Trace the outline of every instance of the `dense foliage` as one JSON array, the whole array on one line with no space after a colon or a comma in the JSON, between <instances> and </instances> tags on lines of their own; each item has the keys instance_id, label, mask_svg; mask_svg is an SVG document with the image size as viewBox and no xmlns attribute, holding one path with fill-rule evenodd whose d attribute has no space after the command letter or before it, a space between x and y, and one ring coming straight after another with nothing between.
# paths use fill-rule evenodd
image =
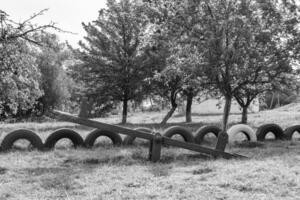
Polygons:
<instances>
[{"instance_id":1,"label":"dense foliage","mask_svg":"<svg viewBox=\"0 0 300 200\"><path fill-rule=\"evenodd\" d=\"M47 10L43 10L27 19L18 23L10 19L8 14L0 9L0 119L5 119L10 117L21 118L28 117L43 112L44 108L64 103L61 99L67 94L63 84L67 81L62 68L63 56L62 49L58 46L58 41L54 40L56 36L47 33L46 29L52 29L61 30L52 23L44 25L37 25L30 23L33 19L43 14Z\"/></svg>"},{"instance_id":2,"label":"dense foliage","mask_svg":"<svg viewBox=\"0 0 300 200\"><path fill-rule=\"evenodd\" d=\"M268 100L271 93L297 89L297 71L295 67L299 58L300 44L299 29L300 9L293 0L276 1L246 0L154 0L107 0L107 6L99 11L98 18L94 21L83 25L86 34L78 49L72 48L66 49L65 44L60 43L56 35L44 32L48 28L58 29L52 24L38 26L31 24L31 20L44 13L43 11L20 23L12 22L4 11L0 11L0 113L1 117L29 114L37 111L41 113L53 108L77 110L72 106L81 104L81 114L91 117L99 116L122 104L122 123L126 123L130 103L136 105L150 97L167 100L170 109L161 123L166 123L184 98L186 102L186 121L191 122L192 104L194 98L200 99L206 96L214 96L225 99L223 122L223 129L226 129L232 100L236 100L242 108L242 122L246 124L248 107L254 100L262 96Z\"/></svg>"},{"instance_id":3,"label":"dense foliage","mask_svg":"<svg viewBox=\"0 0 300 200\"><path fill-rule=\"evenodd\" d=\"M28 111L32 111L33 106L36 102L36 99L42 95L42 91L40 90L38 80L40 76L40 73L36 64L34 55L32 53L28 45L21 41L19 42L14 42L4 45L0 43L0 110L0 114L1 118L5 118L11 115L20 115L24 114Z\"/></svg>"},{"instance_id":4,"label":"dense foliage","mask_svg":"<svg viewBox=\"0 0 300 200\"><path fill-rule=\"evenodd\" d=\"M138 99L143 93L143 89L144 81L153 71L152 67L149 63L149 58L144 51L140 51L141 46L141 39L147 24L147 18L143 11L143 4L139 4L138 1L134 1L126 0L118 2L114 0L109 0L106 8L99 11L98 19L91 23L82 25L87 33L85 39L86 42L80 42L81 49L74 50L81 62L76 68L82 74L79 78L83 79L87 88L87 95L94 98L95 100L101 97L107 101L121 101L123 105L122 119L122 123L126 122L127 117L128 101Z\"/></svg>"},{"instance_id":5,"label":"dense foliage","mask_svg":"<svg viewBox=\"0 0 300 200\"><path fill-rule=\"evenodd\" d=\"M299 22L298 9L294 2L233 0L221 1L217 0L201 1L174 1L162 0L153 2L161 16L169 15L161 27L161 20L156 24L158 28L171 38L171 48L180 48L184 49L189 48L197 55L197 70L191 70L190 74L196 74L202 83L198 84L198 88L205 86L212 87L224 97L226 101L224 111L223 128L226 129L231 102L234 97L243 109L243 122L246 122L247 109L251 102L260 94L273 88L287 84L294 78L291 63L298 53L296 49L298 41L299 30L297 25ZM184 57L177 55L178 60L184 59ZM177 69L182 68L179 64Z\"/></svg>"}]
</instances>

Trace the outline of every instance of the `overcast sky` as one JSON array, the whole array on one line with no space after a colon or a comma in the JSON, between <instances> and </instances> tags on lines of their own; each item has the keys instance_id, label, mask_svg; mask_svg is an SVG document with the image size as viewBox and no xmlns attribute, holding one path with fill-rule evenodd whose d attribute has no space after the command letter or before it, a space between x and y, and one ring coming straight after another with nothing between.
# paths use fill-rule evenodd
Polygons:
<instances>
[{"instance_id":1,"label":"overcast sky","mask_svg":"<svg viewBox=\"0 0 300 200\"><path fill-rule=\"evenodd\" d=\"M40 24L46 24L52 22L50 21L57 23L57 26L65 30L77 33L79 34L77 35L59 33L60 39L63 41L67 40L73 45L77 45L78 40L82 39L85 33L82 27L81 22L88 22L92 21L96 19L98 15L98 11L105 6L107 0L0 0L0 10L2 10L9 14L11 19L13 19L16 21L20 21L24 20L28 18L34 13L36 13L43 9L48 8L49 10L43 16L39 16L34 22Z\"/></svg>"}]
</instances>

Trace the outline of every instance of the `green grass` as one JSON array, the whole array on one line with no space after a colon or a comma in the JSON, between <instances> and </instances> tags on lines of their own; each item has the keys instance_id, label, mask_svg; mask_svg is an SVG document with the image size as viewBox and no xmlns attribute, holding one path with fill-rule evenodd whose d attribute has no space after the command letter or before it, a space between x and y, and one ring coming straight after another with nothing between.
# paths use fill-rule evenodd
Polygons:
<instances>
[{"instance_id":1,"label":"green grass","mask_svg":"<svg viewBox=\"0 0 300 200\"><path fill-rule=\"evenodd\" d=\"M250 199L300 199L300 140L295 139L291 141L267 141L263 143L259 142L254 143L244 142L228 145L225 151L242 154L250 159L236 160L213 159L191 151L175 148L163 148L160 163L152 163L148 161L148 146L138 145L130 147L114 147L106 144L90 150L85 149L59 148L49 152L25 151L14 151L7 153L0 153L0 200L29 199L63 199L67 200L132 199ZM10 131L20 128L26 128L36 131L44 141L53 130L67 126L76 130L84 137L92 129L61 121L52 123L0 124L0 141ZM264 112L256 114L250 114L249 119L250 125L255 128L264 123L277 123L284 128L299 121L300 113L293 114L281 112ZM162 127L157 124L159 120L159 113L148 114L145 122L145 112L137 115L130 115L128 127L147 126L161 131L167 127ZM220 124L221 116L194 116L194 123L182 123L183 117L176 117L170 120L171 125L182 125L193 131L205 124ZM117 124L119 119L114 116L110 118L97 119L102 121ZM233 115L230 119L231 124L236 124L240 116ZM205 144L213 148L215 138Z\"/></svg>"}]
</instances>

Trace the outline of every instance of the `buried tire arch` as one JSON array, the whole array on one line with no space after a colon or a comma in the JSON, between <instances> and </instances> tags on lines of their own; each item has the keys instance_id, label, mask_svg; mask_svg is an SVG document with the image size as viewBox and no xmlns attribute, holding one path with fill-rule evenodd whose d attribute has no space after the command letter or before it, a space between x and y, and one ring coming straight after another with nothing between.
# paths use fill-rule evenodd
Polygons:
<instances>
[{"instance_id":1,"label":"buried tire arch","mask_svg":"<svg viewBox=\"0 0 300 200\"><path fill-rule=\"evenodd\" d=\"M19 129L9 133L6 135L1 143L1 150L3 151L7 151L11 149L14 143L15 142L20 139L24 139L30 142L33 148L38 150L42 150L45 148L41 139L37 134L30 130L24 129Z\"/></svg>"},{"instance_id":2,"label":"buried tire arch","mask_svg":"<svg viewBox=\"0 0 300 200\"><path fill-rule=\"evenodd\" d=\"M71 129L58 129L49 135L46 140L44 145L45 149L53 149L58 141L61 139L69 139L72 141L73 145L75 148L84 146L84 142L81 136L75 131Z\"/></svg>"},{"instance_id":3,"label":"buried tire arch","mask_svg":"<svg viewBox=\"0 0 300 200\"><path fill-rule=\"evenodd\" d=\"M284 132L282 128L279 125L275 124L266 124L259 126L256 132L257 140L260 141L264 141L266 137L266 135L270 132L272 132L274 135L276 140L284 140L285 138Z\"/></svg>"},{"instance_id":4,"label":"buried tire arch","mask_svg":"<svg viewBox=\"0 0 300 200\"><path fill-rule=\"evenodd\" d=\"M195 143L200 144L203 142L204 138L207 134L212 133L216 136L217 139L220 131L221 133L221 129L219 127L212 125L206 125L204 126L203 126L196 130L195 139Z\"/></svg>"},{"instance_id":5,"label":"buried tire arch","mask_svg":"<svg viewBox=\"0 0 300 200\"><path fill-rule=\"evenodd\" d=\"M284 135L285 139L290 140L292 140L293 136L296 132L300 133L300 125L295 125L290 127L289 127L284 130Z\"/></svg>"},{"instance_id":6,"label":"buried tire arch","mask_svg":"<svg viewBox=\"0 0 300 200\"><path fill-rule=\"evenodd\" d=\"M93 147L94 144L97 138L101 136L105 136L109 138L112 141L113 145L121 145L122 143L122 139L120 135L111 131L96 129L95 129L87 135L84 141L85 146L89 148Z\"/></svg>"},{"instance_id":7,"label":"buried tire arch","mask_svg":"<svg viewBox=\"0 0 300 200\"><path fill-rule=\"evenodd\" d=\"M192 133L192 132L185 128L180 126L172 126L164 130L163 134L162 135L166 137L171 138L175 135L181 135L185 142L192 143L196 142L195 141L194 137Z\"/></svg>"},{"instance_id":8,"label":"buried tire arch","mask_svg":"<svg viewBox=\"0 0 300 200\"><path fill-rule=\"evenodd\" d=\"M246 136L248 141L255 142L257 141L257 136L254 131L249 125L243 124L237 124L235 125L234 125L227 130L228 135L228 139L229 143L233 143L234 142L237 135L237 134L242 133Z\"/></svg>"}]
</instances>

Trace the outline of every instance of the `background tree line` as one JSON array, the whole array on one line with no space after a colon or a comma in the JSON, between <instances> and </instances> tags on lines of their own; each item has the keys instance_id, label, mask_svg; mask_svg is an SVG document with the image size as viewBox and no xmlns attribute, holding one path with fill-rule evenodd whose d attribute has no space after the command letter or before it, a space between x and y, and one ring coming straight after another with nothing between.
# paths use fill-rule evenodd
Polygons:
<instances>
[{"instance_id":1,"label":"background tree line","mask_svg":"<svg viewBox=\"0 0 300 200\"><path fill-rule=\"evenodd\" d=\"M294 67L299 55L299 7L291 0L280 1L242 0L183 0L119 0L108 0L106 8L99 10L98 18L87 24L82 24L86 34L83 41L79 42L79 49L60 43L55 35L35 30L24 38L20 36L8 43L0 40L0 44L7 54L1 53L1 76L6 77L1 80L0 112L3 118L9 114L17 115L35 112L44 113L47 109L58 108L73 111L85 96L87 115L94 117L110 111L120 103L122 104L122 123L126 123L129 101L138 104L150 97L162 99L168 103L170 109L161 122L166 123L173 114L181 101L186 100L186 122L192 121L192 103L195 98L217 97L225 100L223 120L223 129L226 129L232 100L236 100L242 109L242 122L246 124L248 107L254 99L277 92L297 89L297 71ZM18 29L7 21L7 16L2 14L1 37L6 31ZM18 77L26 77L26 84ZM14 68L18 68L22 73L16 73Z\"/></svg>"},{"instance_id":2,"label":"background tree line","mask_svg":"<svg viewBox=\"0 0 300 200\"><path fill-rule=\"evenodd\" d=\"M49 109L56 107L61 108L66 102L70 95L71 90L71 79L67 76L63 67L65 62L71 55L65 45L59 42L58 37L54 34L47 32L49 29L63 31L52 23L44 25L34 25L30 22L35 18L43 14L47 10L42 10L21 22L17 23L11 20L8 14L0 9L0 119L15 118L25 118L42 115Z\"/></svg>"}]
</instances>

